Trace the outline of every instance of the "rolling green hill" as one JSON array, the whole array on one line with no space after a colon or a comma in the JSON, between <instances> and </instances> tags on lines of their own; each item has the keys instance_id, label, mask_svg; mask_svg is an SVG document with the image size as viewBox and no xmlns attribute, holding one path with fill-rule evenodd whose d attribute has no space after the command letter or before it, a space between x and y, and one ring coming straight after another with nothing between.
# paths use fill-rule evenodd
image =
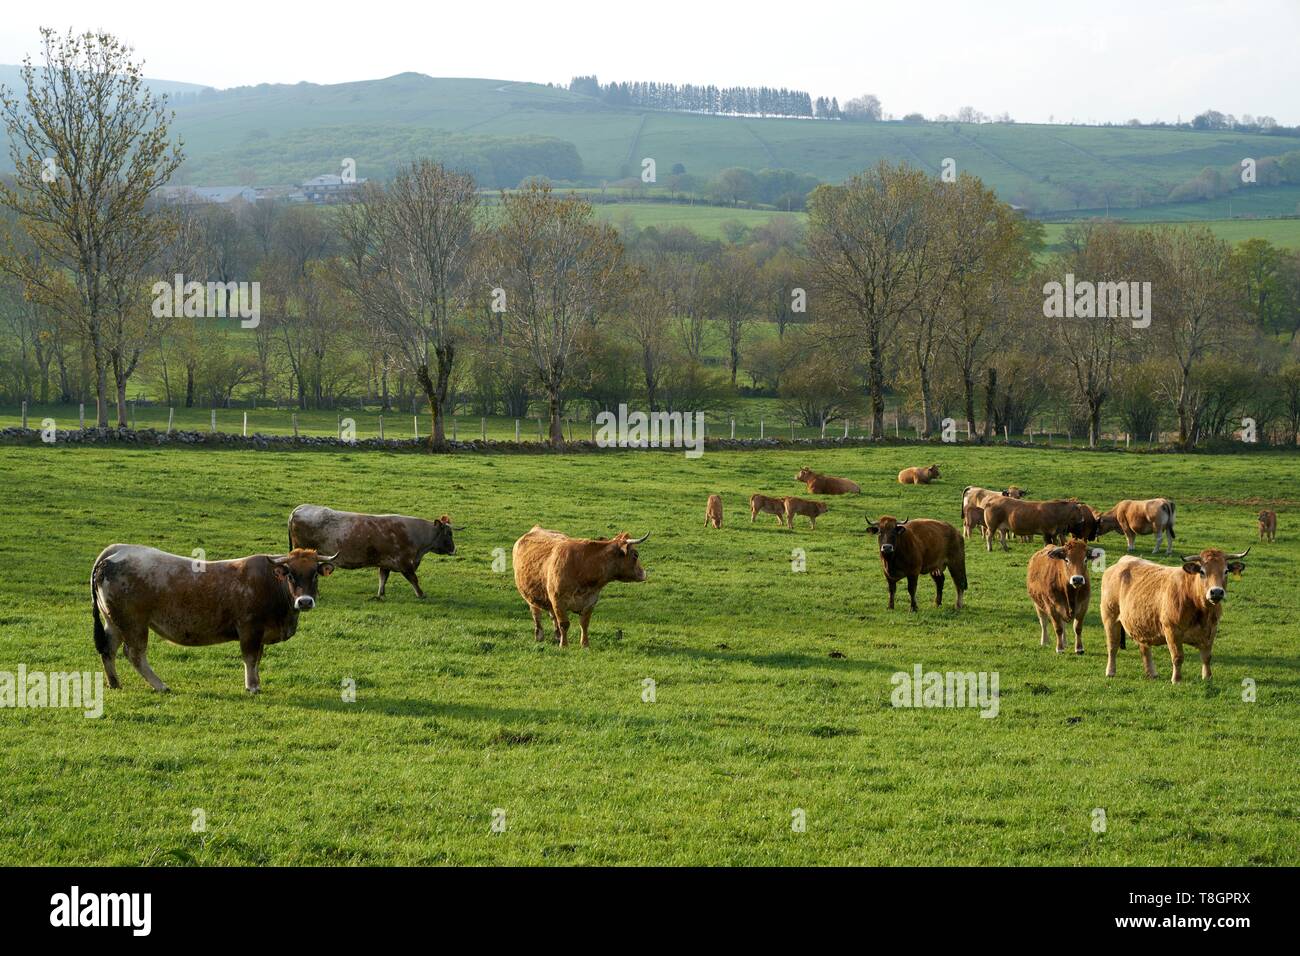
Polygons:
<instances>
[{"instance_id":1,"label":"rolling green hill","mask_svg":"<svg viewBox=\"0 0 1300 956\"><path fill-rule=\"evenodd\" d=\"M1095 215L1107 206L1111 213L1145 219L1199 219L1233 215L1295 215L1300 186L1252 186L1228 200L1182 203L1165 208L1171 190L1194 179L1208 167L1227 171L1245 157L1260 158L1300 150L1300 136L1111 127L890 122L858 123L802 119L713 116L622 108L561 88L488 79L436 78L405 72L385 79L328 85L264 85L220 91L183 87L176 101L176 129L185 142L188 159L178 177L181 182L204 185L289 183L339 169L344 158L355 159L359 176L386 179L397 165L426 154L472 170L489 186L513 186L521 168L567 183L598 185L640 174L642 158L655 158L660 183L679 162L691 176L706 180L727 167L786 168L835 182L880 160L905 161L935 172L950 157L958 170L977 174L1008 201L1041 213Z\"/></svg>"}]
</instances>

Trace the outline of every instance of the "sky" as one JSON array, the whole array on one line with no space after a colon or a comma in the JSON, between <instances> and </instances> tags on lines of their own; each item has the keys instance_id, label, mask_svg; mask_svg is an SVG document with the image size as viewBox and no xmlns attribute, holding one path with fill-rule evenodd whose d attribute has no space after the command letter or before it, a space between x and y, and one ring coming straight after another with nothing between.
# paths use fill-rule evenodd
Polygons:
<instances>
[{"instance_id":1,"label":"sky","mask_svg":"<svg viewBox=\"0 0 1300 956\"><path fill-rule=\"evenodd\" d=\"M575 74L595 74L601 79L789 87L843 100L870 92L879 97L887 114L951 114L968 105L993 116L1006 112L1019 122L1174 121L1211 108L1236 115L1269 115L1285 125L1300 124L1300 0L1241 0L1234 2L995 0L897 2L804 0L711 0L681 4L634 0L518 2L495 0L316 1L282 5L244 0L190 6L141 0L119 5L92 0L8 4L0 28L0 63L15 64L37 49L38 27L108 30L132 43L149 77L223 87L263 83L332 83L381 78L405 71L441 76L566 83Z\"/></svg>"}]
</instances>

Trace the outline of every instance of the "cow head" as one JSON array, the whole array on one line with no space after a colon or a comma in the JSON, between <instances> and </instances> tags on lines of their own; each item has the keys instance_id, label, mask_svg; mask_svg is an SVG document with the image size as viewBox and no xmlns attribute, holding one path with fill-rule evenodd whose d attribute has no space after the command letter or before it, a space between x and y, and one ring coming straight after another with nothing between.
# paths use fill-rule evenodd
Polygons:
<instances>
[{"instance_id":1,"label":"cow head","mask_svg":"<svg viewBox=\"0 0 1300 956\"><path fill-rule=\"evenodd\" d=\"M1103 512L1099 512L1094 509L1093 512L1096 522L1096 536L1100 536L1107 533L1120 531L1116 511L1113 507L1110 511Z\"/></svg>"},{"instance_id":2,"label":"cow head","mask_svg":"<svg viewBox=\"0 0 1300 956\"><path fill-rule=\"evenodd\" d=\"M439 555L451 555L455 553L455 546L453 538L453 531L464 529L451 526L451 518L446 513L431 523L433 532L429 550Z\"/></svg>"},{"instance_id":3,"label":"cow head","mask_svg":"<svg viewBox=\"0 0 1300 956\"><path fill-rule=\"evenodd\" d=\"M797 481L806 483L816 477L816 473L806 467L802 467L799 471L796 477Z\"/></svg>"},{"instance_id":4,"label":"cow head","mask_svg":"<svg viewBox=\"0 0 1300 956\"><path fill-rule=\"evenodd\" d=\"M909 519L899 521L891 516L882 516L877 523L873 523L867 518L867 530L878 537L880 555L885 558L891 557L901 543L901 539L906 532L906 525Z\"/></svg>"},{"instance_id":5,"label":"cow head","mask_svg":"<svg viewBox=\"0 0 1300 956\"><path fill-rule=\"evenodd\" d=\"M1050 558L1065 562L1069 573L1068 583L1071 588L1079 588L1088 583L1087 562L1101 556L1101 550L1089 547L1085 540L1072 536L1065 545L1053 548L1047 553Z\"/></svg>"},{"instance_id":6,"label":"cow head","mask_svg":"<svg viewBox=\"0 0 1300 956\"><path fill-rule=\"evenodd\" d=\"M642 582L646 580L646 573L640 562L636 546L649 538L649 533L632 540L626 532L622 532L610 541L613 552L613 571L611 576L613 580L629 582Z\"/></svg>"},{"instance_id":7,"label":"cow head","mask_svg":"<svg viewBox=\"0 0 1300 956\"><path fill-rule=\"evenodd\" d=\"M315 607L319 577L331 574L335 568L332 562L336 555L322 556L312 549L295 549L285 556L270 557L273 573L287 588L292 606L295 611L311 610Z\"/></svg>"},{"instance_id":8,"label":"cow head","mask_svg":"<svg viewBox=\"0 0 1300 956\"><path fill-rule=\"evenodd\" d=\"M1025 490L1013 485L1002 491L1002 495L1008 497L1016 499L1024 499L1027 493Z\"/></svg>"},{"instance_id":9,"label":"cow head","mask_svg":"<svg viewBox=\"0 0 1300 956\"><path fill-rule=\"evenodd\" d=\"M1086 541L1095 540L1099 534L1099 518L1096 511L1086 504L1070 499L1075 504L1072 522L1066 530L1071 534Z\"/></svg>"},{"instance_id":10,"label":"cow head","mask_svg":"<svg viewBox=\"0 0 1300 956\"><path fill-rule=\"evenodd\" d=\"M940 478L939 466L936 464L931 464L926 470L929 477L932 480Z\"/></svg>"},{"instance_id":11,"label":"cow head","mask_svg":"<svg viewBox=\"0 0 1300 956\"><path fill-rule=\"evenodd\" d=\"M1226 598L1226 575L1230 572L1239 576L1245 569L1243 558L1249 553L1249 546L1244 552L1229 554L1219 549L1205 549L1197 555L1182 556L1182 570L1190 575L1196 575L1203 579L1205 600L1212 605L1219 605Z\"/></svg>"},{"instance_id":12,"label":"cow head","mask_svg":"<svg viewBox=\"0 0 1300 956\"><path fill-rule=\"evenodd\" d=\"M829 505L823 502L813 502L812 504L817 515L819 516L824 514L828 511Z\"/></svg>"}]
</instances>

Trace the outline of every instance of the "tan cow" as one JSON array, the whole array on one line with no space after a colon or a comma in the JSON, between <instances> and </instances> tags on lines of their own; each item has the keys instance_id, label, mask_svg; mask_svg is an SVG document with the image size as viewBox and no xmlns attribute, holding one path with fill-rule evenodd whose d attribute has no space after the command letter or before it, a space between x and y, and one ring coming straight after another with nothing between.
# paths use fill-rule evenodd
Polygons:
<instances>
[{"instance_id":1,"label":"tan cow","mask_svg":"<svg viewBox=\"0 0 1300 956\"><path fill-rule=\"evenodd\" d=\"M1203 680L1211 678L1211 655L1226 596L1226 573L1240 574L1244 571L1247 550L1230 555L1218 549L1205 549L1197 555L1183 556L1181 567L1169 567L1128 555L1106 570L1102 578L1101 616L1106 635L1108 654L1106 677L1115 677L1117 650L1126 646L1126 636L1132 635L1138 643L1147 677L1158 677L1151 656L1152 647L1166 645L1172 658L1172 683L1182 682L1183 644L1197 647L1201 655Z\"/></svg>"},{"instance_id":2,"label":"tan cow","mask_svg":"<svg viewBox=\"0 0 1300 956\"><path fill-rule=\"evenodd\" d=\"M969 538L973 529L979 529L982 536L985 534L984 515L982 507L974 505L964 507L963 522L963 538Z\"/></svg>"},{"instance_id":3,"label":"tan cow","mask_svg":"<svg viewBox=\"0 0 1300 956\"><path fill-rule=\"evenodd\" d=\"M1108 511L1101 513L1098 518L1098 535L1117 530L1126 537L1128 552L1134 550L1136 536L1155 533L1156 538L1152 554L1159 553L1162 537L1167 541L1166 553L1171 555L1174 538L1175 503L1166 497L1143 500L1122 500Z\"/></svg>"},{"instance_id":4,"label":"tan cow","mask_svg":"<svg viewBox=\"0 0 1300 956\"><path fill-rule=\"evenodd\" d=\"M878 537L879 554L889 593L889 610L894 608L896 583L906 578L910 600L910 610L917 611L916 590L919 574L930 574L936 586L935 606L941 606L945 568L951 576L957 591L956 608L963 608L963 596L968 584L965 566L964 540L954 527L944 522L930 519L909 519L900 522L887 514L874 523L867 519L868 532Z\"/></svg>"},{"instance_id":5,"label":"tan cow","mask_svg":"<svg viewBox=\"0 0 1300 956\"><path fill-rule=\"evenodd\" d=\"M1277 528L1277 516L1276 512L1269 510L1262 510L1258 516L1260 540L1274 541Z\"/></svg>"},{"instance_id":6,"label":"tan cow","mask_svg":"<svg viewBox=\"0 0 1300 956\"><path fill-rule=\"evenodd\" d=\"M1001 492L1002 495L1016 499L1024 499L1027 493L1025 490L1013 485Z\"/></svg>"},{"instance_id":7,"label":"tan cow","mask_svg":"<svg viewBox=\"0 0 1300 956\"><path fill-rule=\"evenodd\" d=\"M1082 630L1090 599L1089 562L1101 556L1102 550L1090 547L1083 539L1073 537L1063 546L1048 545L1036 552L1028 561L1026 585L1029 596L1034 605L1040 626L1040 646L1046 646L1049 622L1056 636L1056 653L1065 651L1064 630L1066 622L1071 622L1075 636L1075 654L1083 654Z\"/></svg>"},{"instance_id":8,"label":"tan cow","mask_svg":"<svg viewBox=\"0 0 1300 956\"><path fill-rule=\"evenodd\" d=\"M835 494L858 494L861 490L858 484L848 479L823 475L805 467L796 474L796 480L804 483L809 493L830 495Z\"/></svg>"},{"instance_id":9,"label":"tan cow","mask_svg":"<svg viewBox=\"0 0 1300 956\"><path fill-rule=\"evenodd\" d=\"M783 499L784 505L784 519L789 529L794 531L794 519L796 515L801 515L809 518L811 527L815 528L816 518L828 511L828 504L788 496Z\"/></svg>"},{"instance_id":10,"label":"tan cow","mask_svg":"<svg viewBox=\"0 0 1300 956\"><path fill-rule=\"evenodd\" d=\"M984 507L984 516L986 549L991 551L993 538L1000 535L1003 550L1009 550L1006 539L1008 533L1031 536L1041 536L1045 544L1053 544L1069 533L1089 541L1097 536L1097 520L1092 509L1077 500L1025 501L1000 495L986 500Z\"/></svg>"},{"instance_id":11,"label":"tan cow","mask_svg":"<svg viewBox=\"0 0 1300 956\"><path fill-rule=\"evenodd\" d=\"M315 608L319 576L327 576L333 571L332 557L321 556L312 550L297 549L284 556L255 555L232 560L200 561L139 545L115 544L106 548L94 561L91 578L93 635L110 687L121 687L114 663L120 645L135 668L156 691L170 690L152 670L146 657L150 629L171 643L186 646L201 646L238 640L244 661L246 690L253 695L260 692L259 664L265 646L287 640L297 631L299 613Z\"/></svg>"},{"instance_id":12,"label":"tan cow","mask_svg":"<svg viewBox=\"0 0 1300 956\"><path fill-rule=\"evenodd\" d=\"M716 494L710 494L707 498L705 520L705 527L711 526L715 529L719 529L722 527L723 515L722 500L720 496Z\"/></svg>"},{"instance_id":13,"label":"tan cow","mask_svg":"<svg viewBox=\"0 0 1300 956\"><path fill-rule=\"evenodd\" d=\"M515 542L512 554L516 587L532 612L536 640L543 640L542 613L548 613L554 623L559 646L566 647L570 611L579 614L582 647L589 646L589 621L604 586L612 581L643 582L647 576L640 563L636 546L648 538L648 534L632 540L625 531L611 539L579 539L535 526Z\"/></svg>"},{"instance_id":14,"label":"tan cow","mask_svg":"<svg viewBox=\"0 0 1300 956\"><path fill-rule=\"evenodd\" d=\"M391 571L398 571L412 584L418 598L424 599L417 572L425 554L453 555L456 551L452 532L464 529L452 526L450 517L446 514L435 520L392 514L377 515L339 511L321 506L305 504L293 509L288 524L290 548L310 548L336 555L335 566L344 569L378 567L378 598L384 598L387 580Z\"/></svg>"},{"instance_id":15,"label":"tan cow","mask_svg":"<svg viewBox=\"0 0 1300 956\"><path fill-rule=\"evenodd\" d=\"M941 477L938 464L933 464L927 467L908 467L898 473L898 484L927 484Z\"/></svg>"},{"instance_id":16,"label":"tan cow","mask_svg":"<svg viewBox=\"0 0 1300 956\"><path fill-rule=\"evenodd\" d=\"M777 516L779 525L784 526L784 498L767 496L760 494L755 494L750 497L751 517L751 524L755 521L758 514L763 513L773 514Z\"/></svg>"}]
</instances>

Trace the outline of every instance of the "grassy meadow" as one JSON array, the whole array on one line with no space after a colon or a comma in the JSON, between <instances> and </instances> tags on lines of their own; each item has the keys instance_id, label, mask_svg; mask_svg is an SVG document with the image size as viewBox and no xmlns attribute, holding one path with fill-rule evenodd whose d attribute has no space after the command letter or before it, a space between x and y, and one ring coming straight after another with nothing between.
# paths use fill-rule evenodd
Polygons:
<instances>
[{"instance_id":1,"label":"grassy meadow","mask_svg":"<svg viewBox=\"0 0 1300 956\"><path fill-rule=\"evenodd\" d=\"M425 558L423 603L396 576L379 603L374 570L340 571L322 582L320 604L290 641L267 649L259 698L245 695L237 645L182 649L153 638L150 663L174 693L153 694L126 661L97 721L72 710L0 709L0 859L9 864L1300 864L1300 662L1288 617L1295 605L1300 457L1283 453L1216 457L965 448L734 452L614 452L596 455L412 455L0 446L0 671L96 669L87 582L93 557L109 542L136 542L213 559L284 550L286 515L302 501L358 510L450 515L463 525L456 556ZM1170 686L1168 654L1155 652L1160 681L1145 681L1136 647L1120 652L1118 677L1107 680L1095 591L1081 658L1042 647L1023 583L1028 544L1003 554L968 545L968 608L934 608L930 581L918 587L919 613L885 610L885 587L863 516L957 518L962 486L1010 482L1038 497L1074 494L1102 506L1122 497L1167 494L1178 502L1178 544L1188 550L1251 545L1259 506L1280 511L1278 542L1254 545L1243 579L1231 581L1210 684L1202 683L1191 651L1184 685ZM645 584L610 584L595 612L589 650L533 642L529 614L497 557L536 522L577 535L644 534ZM922 668L999 673L999 713L989 720L972 709L894 709L891 674ZM815 531L747 521L749 493L799 494L794 474L802 464L859 481L863 495L833 499ZM945 477L931 487L898 486L897 470L938 459ZM704 500L712 491L724 496L724 529L703 528ZM1257 701L1243 701L1243 680L1256 682ZM355 703L342 699L345 679L356 681ZM1094 832L1095 809L1105 810L1106 832ZM806 814L806 832L792 829L795 810ZM1114 560L1123 539L1101 539Z\"/></svg>"}]
</instances>

